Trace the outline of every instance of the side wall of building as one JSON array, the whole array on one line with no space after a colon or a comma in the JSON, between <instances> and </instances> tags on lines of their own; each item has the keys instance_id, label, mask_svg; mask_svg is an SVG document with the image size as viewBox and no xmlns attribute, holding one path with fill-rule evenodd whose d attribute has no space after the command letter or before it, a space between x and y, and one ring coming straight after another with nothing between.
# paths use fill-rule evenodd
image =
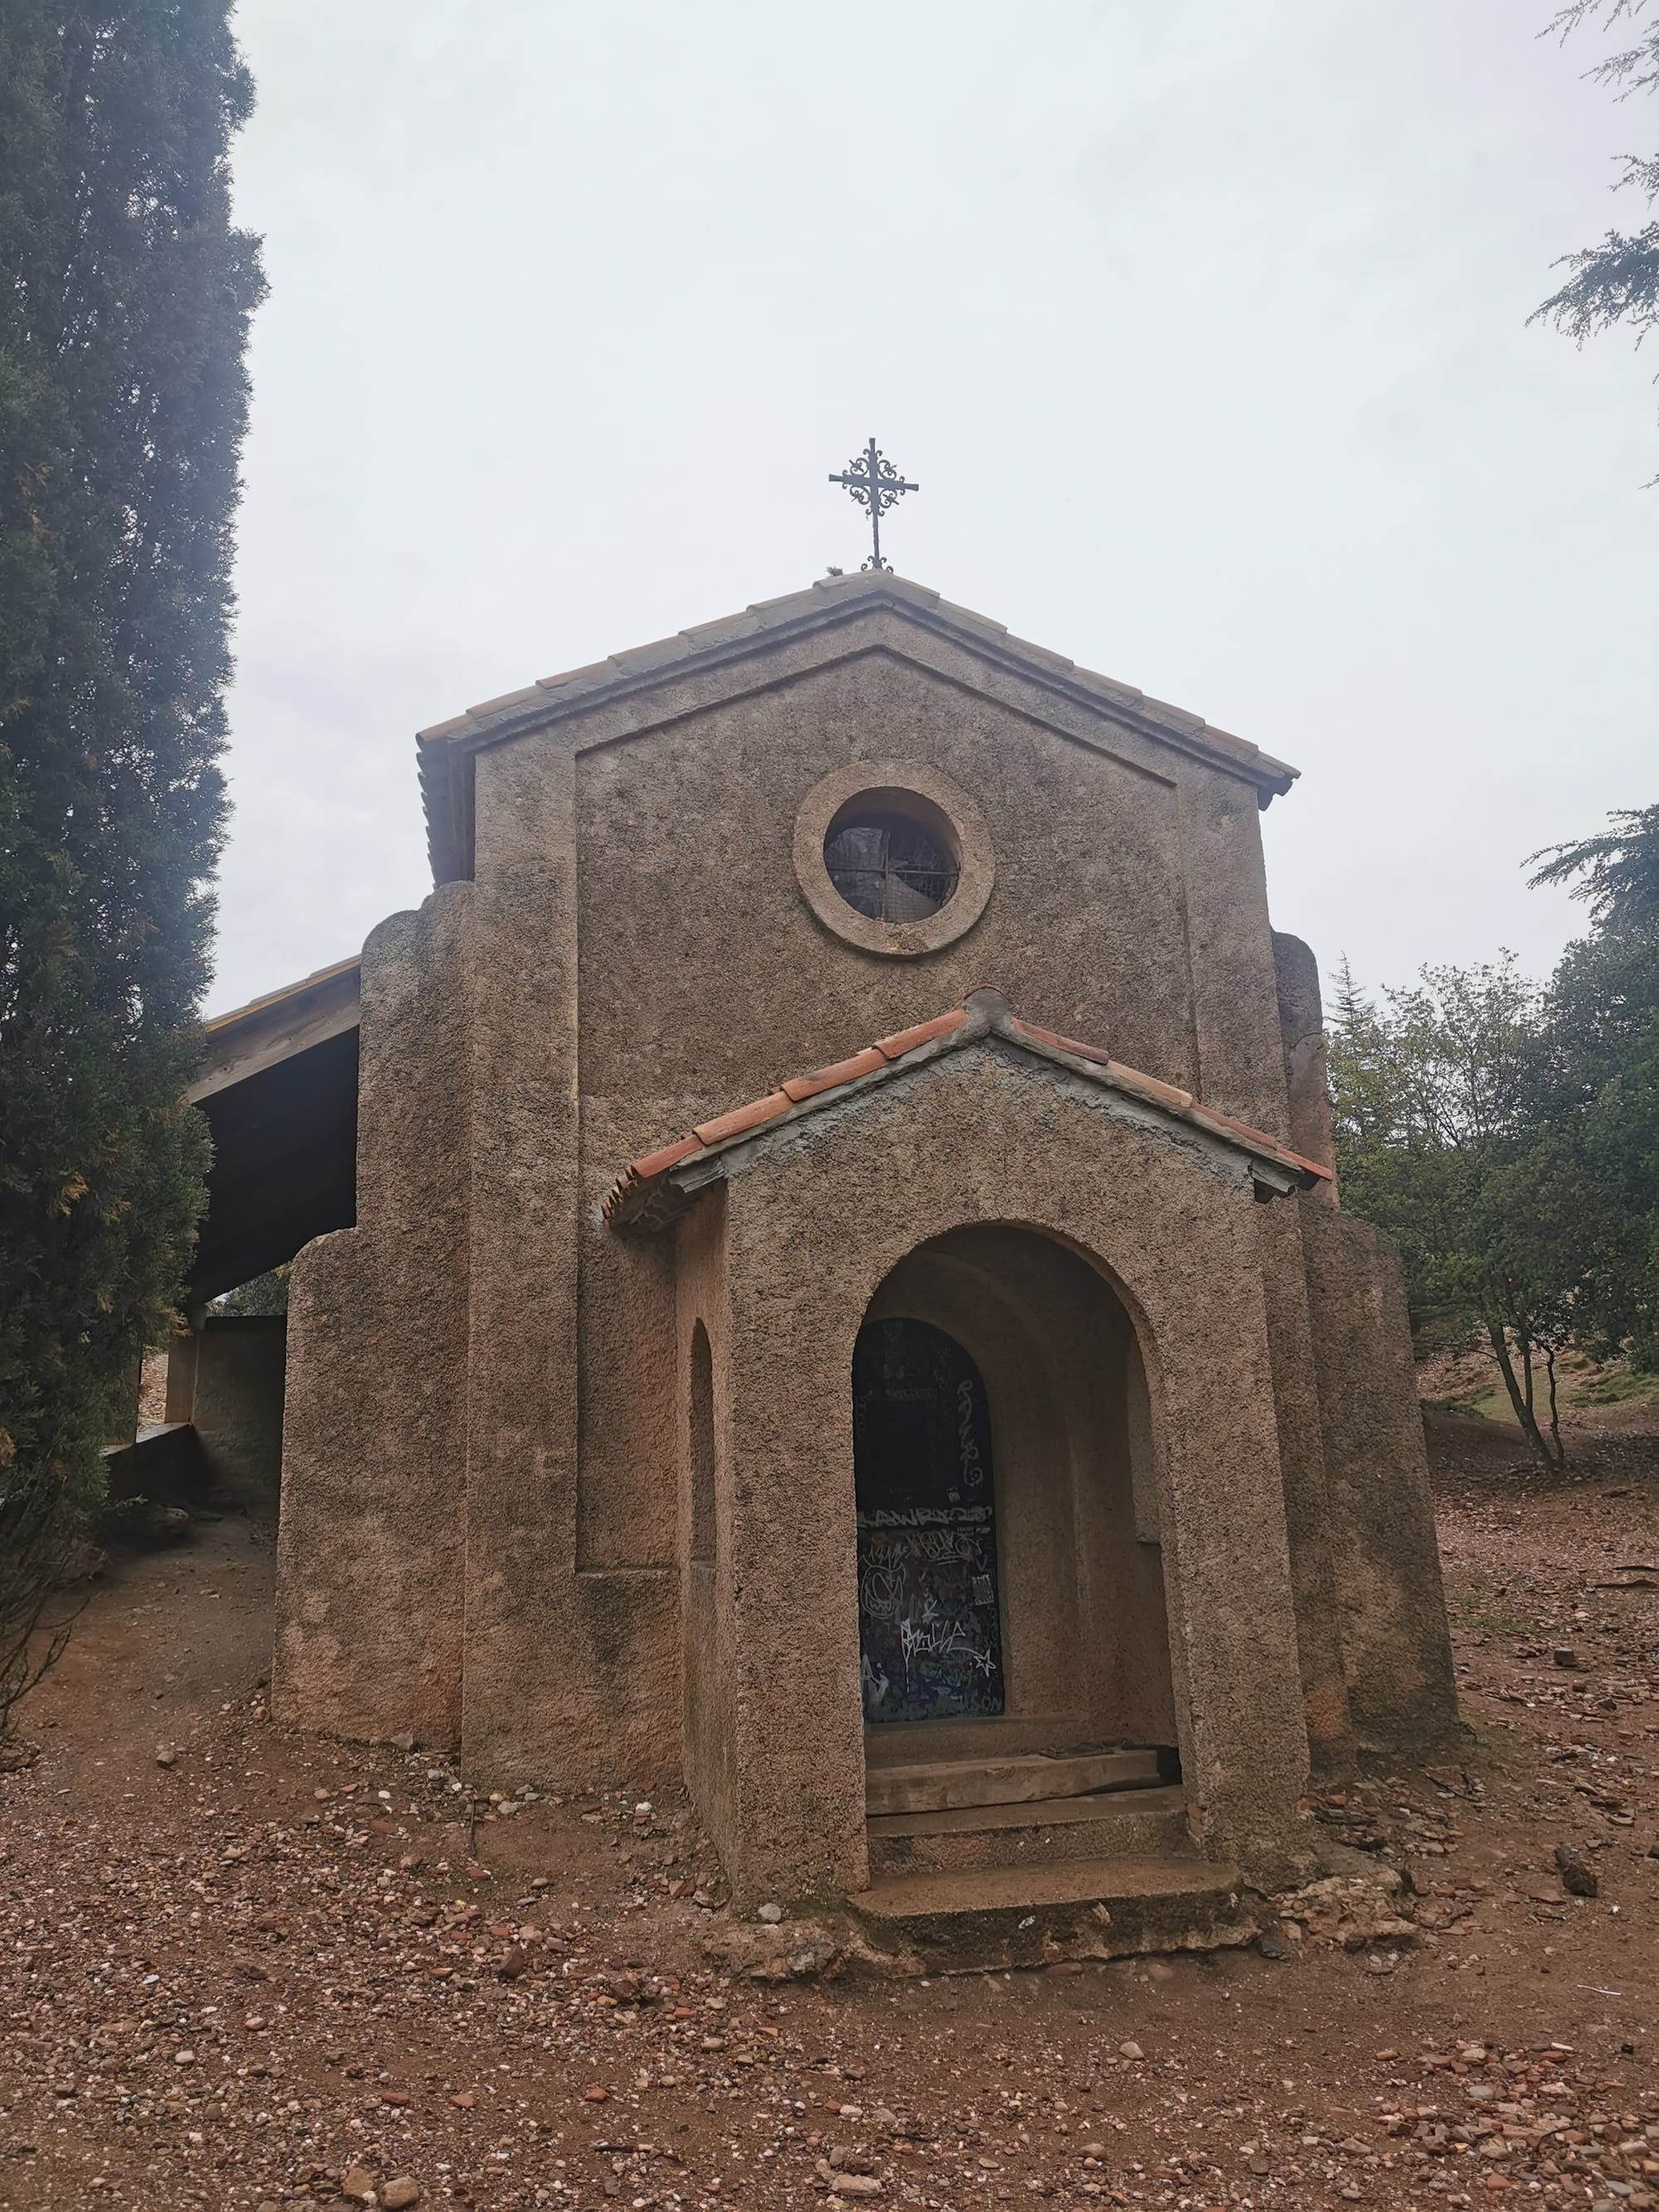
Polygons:
<instances>
[{"instance_id":1,"label":"side wall of building","mask_svg":"<svg viewBox=\"0 0 1659 2212\"><path fill-rule=\"evenodd\" d=\"M1353 1747L1330 1528L1329 1492L1301 1218L1307 1204L1332 1204L1331 1186L1322 1184L1315 1196L1265 1210L1261 1229L1274 1352L1275 1401L1283 1462L1306 1717L1314 1770L1323 1778L1339 1777L1351 1768ZM1275 1131L1307 1158L1334 1170L1317 964L1304 941L1275 930L1271 934L1285 1120Z\"/></svg>"},{"instance_id":2,"label":"side wall of building","mask_svg":"<svg viewBox=\"0 0 1659 2212\"><path fill-rule=\"evenodd\" d=\"M1301 1223L1308 1263L1329 1501L1329 1538L1335 1576L1349 1708L1358 1745L1385 1751L1423 1748L1449 1737L1458 1725L1453 1668L1408 1320L1397 1256L1382 1232L1354 1217L1304 1202Z\"/></svg>"},{"instance_id":3,"label":"side wall of building","mask_svg":"<svg viewBox=\"0 0 1659 2212\"><path fill-rule=\"evenodd\" d=\"M188 1419L195 1429L210 1477L227 1488L277 1495L281 1468L286 1330L283 1316L209 1315L191 1338L185 1360L190 1376L188 1410L180 1416L172 1413L173 1394L169 1389L169 1418Z\"/></svg>"},{"instance_id":4,"label":"side wall of building","mask_svg":"<svg viewBox=\"0 0 1659 2212\"><path fill-rule=\"evenodd\" d=\"M477 764L476 851L468 945L472 1089L463 1142L468 1182L469 1324L465 1362L466 1535L464 1753L478 1778L514 1783L534 1777L570 1788L647 1784L680 1768L680 1710L673 1395L676 1355L670 1253L650 1255L640 1279L669 1297L638 1295L602 1325L581 1240L598 1218L599 1192L585 1182L580 1138L586 1101L577 998L577 852L574 760L568 732L550 732L483 755ZM599 1409L608 1409L636 1441L589 1507L622 1541L584 1540L583 1470ZM640 1404L652 1408L648 1449L629 1419ZM591 1311L586 1404L578 1344Z\"/></svg>"},{"instance_id":5,"label":"side wall of building","mask_svg":"<svg viewBox=\"0 0 1659 2212\"><path fill-rule=\"evenodd\" d=\"M465 1529L469 1047L464 953L471 889L457 884L436 892L418 912L395 915L372 933L363 951L356 1227L324 1236L301 1250L290 1278L274 1698L281 1718L354 1737L457 1744L461 1720Z\"/></svg>"}]
</instances>

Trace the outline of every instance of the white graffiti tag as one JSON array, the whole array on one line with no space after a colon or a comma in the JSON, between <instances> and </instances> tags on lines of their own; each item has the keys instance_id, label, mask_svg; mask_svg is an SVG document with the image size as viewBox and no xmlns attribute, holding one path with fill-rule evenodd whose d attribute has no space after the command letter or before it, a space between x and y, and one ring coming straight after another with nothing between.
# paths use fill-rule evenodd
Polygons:
<instances>
[{"instance_id":1,"label":"white graffiti tag","mask_svg":"<svg viewBox=\"0 0 1659 2212\"><path fill-rule=\"evenodd\" d=\"M985 1472L973 1432L974 1415L974 1385L965 1377L957 1386L957 1431L962 1478L970 1488L983 1485Z\"/></svg>"},{"instance_id":2,"label":"white graffiti tag","mask_svg":"<svg viewBox=\"0 0 1659 2212\"><path fill-rule=\"evenodd\" d=\"M996 1663L991 1653L978 1650L968 1638L960 1621L945 1616L932 1600L927 1600L921 1613L908 1617L899 1622L900 1646L908 1679L913 1656L922 1654L964 1659L985 1678L993 1675Z\"/></svg>"}]
</instances>

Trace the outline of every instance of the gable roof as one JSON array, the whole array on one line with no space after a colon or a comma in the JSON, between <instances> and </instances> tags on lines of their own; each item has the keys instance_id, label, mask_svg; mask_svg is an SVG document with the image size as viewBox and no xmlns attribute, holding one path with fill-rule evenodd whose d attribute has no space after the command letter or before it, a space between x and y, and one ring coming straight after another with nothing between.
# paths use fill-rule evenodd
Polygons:
<instances>
[{"instance_id":1,"label":"gable roof","mask_svg":"<svg viewBox=\"0 0 1659 2212\"><path fill-rule=\"evenodd\" d=\"M1009 633L1006 626L943 599L938 592L890 573L862 572L821 579L806 588L535 683L488 701L416 733L417 757L434 882L470 875L471 765L476 752L614 697L644 690L665 679L736 661L795 636L840 627L875 609L885 610L965 646L1005 667L1108 714L1121 723L1219 766L1255 786L1261 806L1286 792L1299 771L1202 719Z\"/></svg>"},{"instance_id":2,"label":"gable roof","mask_svg":"<svg viewBox=\"0 0 1659 2212\"><path fill-rule=\"evenodd\" d=\"M695 1126L692 1131L630 1164L617 1179L604 1203L605 1219L614 1229L659 1230L675 1218L699 1188L719 1176L719 1157L759 1135L813 1115L971 1043L993 1036L1017 1050L1127 1098L1159 1120L1187 1126L1245 1158L1259 1197L1266 1199L1334 1181L1331 1170L1292 1151L1268 1134L1199 1103L1189 1092L1121 1064L1100 1049L1021 1019L1000 991L985 988L939 1016L874 1042L845 1060L783 1081L764 1096Z\"/></svg>"}]
</instances>

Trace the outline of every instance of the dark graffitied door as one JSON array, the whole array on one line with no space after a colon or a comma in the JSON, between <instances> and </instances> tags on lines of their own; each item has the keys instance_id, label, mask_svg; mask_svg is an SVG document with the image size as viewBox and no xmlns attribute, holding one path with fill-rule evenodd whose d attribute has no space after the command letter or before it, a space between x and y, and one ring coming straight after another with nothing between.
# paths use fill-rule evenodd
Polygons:
<instances>
[{"instance_id":1,"label":"dark graffitied door","mask_svg":"<svg viewBox=\"0 0 1659 2212\"><path fill-rule=\"evenodd\" d=\"M1001 1713L1004 1704L990 1437L984 1386L974 1361L949 1334L924 1322L900 1319L868 1322L859 1334L854 1356L854 1427L863 1704L866 1721L879 1722Z\"/></svg>"}]
</instances>

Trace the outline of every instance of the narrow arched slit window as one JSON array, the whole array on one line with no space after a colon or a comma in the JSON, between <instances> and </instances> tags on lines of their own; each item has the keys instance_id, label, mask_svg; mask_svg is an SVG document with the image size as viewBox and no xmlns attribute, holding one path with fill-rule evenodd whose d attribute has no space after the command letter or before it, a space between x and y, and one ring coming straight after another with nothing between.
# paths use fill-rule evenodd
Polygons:
<instances>
[{"instance_id":1,"label":"narrow arched slit window","mask_svg":"<svg viewBox=\"0 0 1659 2212\"><path fill-rule=\"evenodd\" d=\"M690 1552L692 1565L713 1567L715 1556L715 1442L711 1350L705 1328L700 1320L694 1324L690 1351Z\"/></svg>"}]
</instances>

